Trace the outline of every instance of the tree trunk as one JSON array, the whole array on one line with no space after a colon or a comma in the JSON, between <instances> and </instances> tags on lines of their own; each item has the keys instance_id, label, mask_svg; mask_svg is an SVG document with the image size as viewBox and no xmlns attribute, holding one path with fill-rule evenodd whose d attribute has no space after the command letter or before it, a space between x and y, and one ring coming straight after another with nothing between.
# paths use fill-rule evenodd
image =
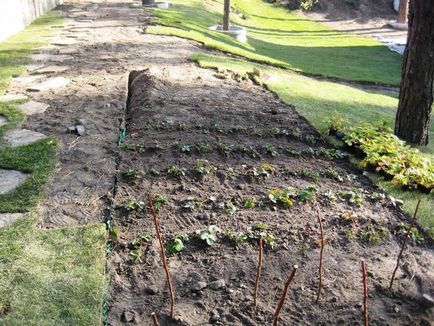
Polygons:
<instances>
[{"instance_id":1,"label":"tree trunk","mask_svg":"<svg viewBox=\"0 0 434 326\"><path fill-rule=\"evenodd\" d=\"M395 130L396 135L410 143L424 145L428 144L429 138L429 126L434 94L434 0L410 0L409 23L409 30L403 64L398 109L396 117Z\"/></svg>"},{"instance_id":2,"label":"tree trunk","mask_svg":"<svg viewBox=\"0 0 434 326\"><path fill-rule=\"evenodd\" d=\"M230 6L230 0L224 0L224 8L223 25L223 30L227 31L229 28L229 24Z\"/></svg>"},{"instance_id":3,"label":"tree trunk","mask_svg":"<svg viewBox=\"0 0 434 326\"><path fill-rule=\"evenodd\" d=\"M142 5L151 5L155 3L155 1L153 0L142 0Z\"/></svg>"},{"instance_id":4,"label":"tree trunk","mask_svg":"<svg viewBox=\"0 0 434 326\"><path fill-rule=\"evenodd\" d=\"M397 23L404 24L407 22L408 8L408 1L410 0L400 0L398 13L397 18Z\"/></svg>"}]
</instances>

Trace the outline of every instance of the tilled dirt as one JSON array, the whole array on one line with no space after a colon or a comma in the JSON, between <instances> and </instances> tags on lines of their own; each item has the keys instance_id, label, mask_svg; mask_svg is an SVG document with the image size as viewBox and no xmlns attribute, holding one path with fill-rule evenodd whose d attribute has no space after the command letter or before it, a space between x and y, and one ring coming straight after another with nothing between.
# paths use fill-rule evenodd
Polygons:
<instances>
[{"instance_id":1,"label":"tilled dirt","mask_svg":"<svg viewBox=\"0 0 434 326\"><path fill-rule=\"evenodd\" d=\"M113 220L121 236L110 260L112 287L110 294L110 324L149 324L151 312L156 312L162 325L270 325L284 283L295 263L299 266L299 272L290 288L288 300L281 314L280 325L303 325L362 324L362 279L360 258L367 260L370 295L370 320L373 325L411 324L429 325L433 314L423 308L421 295L433 288L433 251L418 245L411 246L392 292L386 290L399 248L398 224L408 219L386 198L369 199L378 191L360 171L354 168L344 159L331 158L323 154L332 149L319 139L315 130L289 106L282 103L273 95L247 81L222 80L192 65L181 70L166 69L132 73L126 119L127 135L119 151L120 164ZM169 319L169 298L152 219L146 208L128 207L128 201L146 205L146 192L167 196L167 202L160 207L158 215L167 246L177 237L187 234L190 239L181 253L169 254L169 264L175 290L176 311L174 320ZM267 224L269 233L274 235L277 244L274 250L266 246L257 307L253 307L253 292L258 252L256 239L235 242L234 235L251 230L256 223ZM314 303L318 284L319 232L317 214L321 215L327 240L324 263L324 291L319 303ZM270 201L268 195L272 189L295 188L294 205L288 209ZM208 246L195 235L195 230L202 230L211 225L217 225L221 231L214 246ZM361 188L363 200L360 207L340 198L336 193L351 191ZM300 193L311 185L317 185L313 200L302 204ZM198 160L205 160L216 170L204 175L195 169ZM168 172L172 164L185 169L185 175L177 176ZM238 207L234 215L220 205L229 202ZM256 176L265 163L273 168L267 175ZM257 205L252 209L244 207L246 198L253 198ZM331 168L344 178L340 183L327 172ZM363 233L378 234L378 239L362 240ZM274 128L287 131L276 135ZM153 240L142 240L150 234ZM204 143L209 147L207 151L202 150ZM358 233L353 239L351 229ZM273 146L275 153L266 150Z\"/></svg>"},{"instance_id":2,"label":"tilled dirt","mask_svg":"<svg viewBox=\"0 0 434 326\"><path fill-rule=\"evenodd\" d=\"M31 93L32 99L51 105L44 114L31 116L23 127L60 138L59 162L42 205L42 226L47 227L101 222L110 207L112 224L119 229L119 239L114 245L108 264L110 283L108 302L108 324L113 325L151 325L150 314L156 312L161 325L259 325L270 324L284 283L293 265L298 264L299 268L281 315L280 325L362 325L362 284L360 258L366 258L368 269L370 320L372 325L430 325L433 315L422 295L434 295L433 252L427 243L411 245L404 258L392 291L387 288L402 236L397 233L398 224L409 220L388 199L374 194L379 191L356 169L344 159L331 157L341 155L320 140L316 131L289 106L281 103L274 95L246 80L240 82L197 67L188 58L200 49L195 43L175 38L149 35L142 33L149 14L116 1L93 1L89 3L67 2L61 9L68 18L66 29L58 29L63 39L75 39L75 44L57 47L54 54L68 53L73 56L60 62L45 63L69 68L41 75L41 80L61 75L72 81L67 87L59 90ZM143 205L146 192L167 196L158 213L163 235L168 244L178 235L188 234L190 239L182 253L169 255L169 265L175 289L175 319L169 319L169 298L152 221L146 209L126 210L129 198L129 209ZM273 250L266 245L257 308L252 307L252 296L257 260L257 239L235 242L237 233L249 231L256 223L268 224L267 232L274 235L276 246ZM322 219L327 242L324 263L324 291L319 303L315 303L318 280L318 213ZM294 187L293 204L288 210L268 198L271 189ZM194 233L211 225L221 228L214 246L208 247ZM360 207L338 197L338 191L356 194L361 189L362 202ZM312 184L317 186L307 203L301 203L301 192ZM205 175L195 171L196 160L206 160L210 173ZM167 171L171 164L187 169L184 176L171 175ZM78 135L66 129L77 124L85 126L86 134ZM127 133L122 146L116 146L120 131L125 125ZM10 92L24 92L26 87L14 82ZM253 198L256 206L250 209L244 207L246 198ZM331 168L343 179L330 174Z\"/></svg>"}]
</instances>

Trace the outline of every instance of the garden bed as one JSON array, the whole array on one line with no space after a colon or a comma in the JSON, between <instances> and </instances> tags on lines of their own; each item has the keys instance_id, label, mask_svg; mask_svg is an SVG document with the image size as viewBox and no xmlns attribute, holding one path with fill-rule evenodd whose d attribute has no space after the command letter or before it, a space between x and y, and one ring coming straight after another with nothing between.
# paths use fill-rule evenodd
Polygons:
<instances>
[{"instance_id":1,"label":"garden bed","mask_svg":"<svg viewBox=\"0 0 434 326\"><path fill-rule=\"evenodd\" d=\"M131 74L126 116L126 136L119 146L119 171L114 200L113 224L119 231L109 263L111 286L109 300L109 325L151 324L150 314L156 312L161 325L263 325L271 323L284 284L294 264L299 265L299 271L290 287L288 297L280 316L280 325L300 324L363 324L361 257L367 260L371 324L375 325L410 324L429 325L433 313L424 309L422 295L432 291L434 282L433 254L417 231L400 269L393 290L386 290L400 247L402 224L409 220L362 173L347 162L343 153L335 150L321 140L315 130L289 106L282 103L272 94L252 85L248 80L222 80L203 75L196 68L188 78L193 81L188 85L174 82L160 74L158 78L149 73ZM152 219L146 207L146 195L149 191L153 194L164 239L171 252L167 255L175 292L175 319L169 319L169 296ZM269 237L265 244L262 275L260 281L257 307L253 309L253 293L258 253L255 229L260 223ZM324 261L324 288L319 303L314 302L318 288L319 232L317 213L322 218L326 241ZM212 246L201 240L197 234L215 224L219 230Z\"/></svg>"}]
</instances>

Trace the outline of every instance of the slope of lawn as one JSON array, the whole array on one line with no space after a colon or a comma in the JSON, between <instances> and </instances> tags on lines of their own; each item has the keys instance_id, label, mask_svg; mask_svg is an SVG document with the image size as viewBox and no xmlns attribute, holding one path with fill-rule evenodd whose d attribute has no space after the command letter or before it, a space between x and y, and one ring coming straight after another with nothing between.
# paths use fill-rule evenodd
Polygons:
<instances>
[{"instance_id":1,"label":"slope of lawn","mask_svg":"<svg viewBox=\"0 0 434 326\"><path fill-rule=\"evenodd\" d=\"M106 278L104 273L105 255L105 228L104 224L81 227L64 228L55 230L45 230L38 227L36 207L43 196L45 187L55 165L57 149L57 139L50 137L33 144L14 148L0 147L0 168L21 170L32 174L23 184L14 191L0 196L0 212L30 212L31 217L26 217L6 227L0 229L0 325L101 325L103 297L106 291ZM25 72L23 65L29 62L29 55L38 52L32 48L47 44L47 39L53 32L52 26L62 24L62 18L59 12L53 11L39 18L23 31L0 43L0 96L6 91L11 79ZM8 118L8 123L0 128L0 137L9 129L17 127L24 121L25 117L16 107L21 101L13 101L0 104L0 114Z\"/></svg>"},{"instance_id":2,"label":"slope of lawn","mask_svg":"<svg viewBox=\"0 0 434 326\"><path fill-rule=\"evenodd\" d=\"M285 102L294 106L301 115L307 118L312 125L319 130L325 130L327 126L324 119L331 116L336 111L353 125L369 122L375 125L380 124L384 121L388 126L393 127L398 101L396 92L384 93L363 88L358 88L352 85L345 85L303 76L280 69L222 56L218 56L206 54L197 54L192 58L205 68L213 68L221 70L228 69L243 74L250 72L255 68L260 71L261 80L270 90L274 92ZM418 215L420 224L434 237L434 213L431 208L434 201L434 193L428 195L417 192L402 191L400 187L393 186L390 182L385 182L380 178L372 175L373 180L383 189L393 196L404 200L404 210L409 213L413 212L418 199L422 200ZM430 145L421 149L429 159L434 159L434 141L431 141ZM430 126L430 139L434 139L434 124Z\"/></svg>"},{"instance_id":3,"label":"slope of lawn","mask_svg":"<svg viewBox=\"0 0 434 326\"><path fill-rule=\"evenodd\" d=\"M156 23L164 26L149 26L146 32L150 33L172 35L192 39L203 43L208 47L239 55L254 60L300 71L306 73L326 76L355 81L367 81L393 85L398 85L400 80L401 56L391 51L373 39L343 33L300 16L277 4L273 4L260 0L232 0L231 4L233 8L231 19L232 23L246 27L248 31L248 43L244 44L237 41L230 37L217 32L209 31L208 26L221 24L222 18L222 1L209 0L205 1L195 0L172 0L173 6L167 10L156 10L152 12L158 17Z\"/></svg>"}]
</instances>

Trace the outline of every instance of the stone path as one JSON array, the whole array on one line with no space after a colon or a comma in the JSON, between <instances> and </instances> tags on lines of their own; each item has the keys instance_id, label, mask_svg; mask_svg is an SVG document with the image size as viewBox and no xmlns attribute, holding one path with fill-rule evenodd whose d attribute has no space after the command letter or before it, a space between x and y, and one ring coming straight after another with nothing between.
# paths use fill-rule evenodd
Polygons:
<instances>
[{"instance_id":1,"label":"stone path","mask_svg":"<svg viewBox=\"0 0 434 326\"><path fill-rule=\"evenodd\" d=\"M14 190L15 189L24 182L24 181L28 176L28 174L23 173L19 171L13 170L8 170L0 169L0 195L5 194Z\"/></svg>"}]
</instances>

